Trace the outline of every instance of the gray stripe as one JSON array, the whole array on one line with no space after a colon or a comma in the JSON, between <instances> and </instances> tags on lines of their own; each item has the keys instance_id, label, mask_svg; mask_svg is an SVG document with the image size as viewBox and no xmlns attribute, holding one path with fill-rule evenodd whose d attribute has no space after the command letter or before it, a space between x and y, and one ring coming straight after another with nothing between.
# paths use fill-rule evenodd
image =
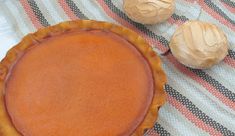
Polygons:
<instances>
[{"instance_id":1,"label":"gray stripe","mask_svg":"<svg viewBox=\"0 0 235 136\"><path fill-rule=\"evenodd\" d=\"M38 7L35 1L33 0L28 0L28 2L33 11L37 18L44 27L50 26L50 25L47 20L46 20L44 16Z\"/></svg>"},{"instance_id":2,"label":"gray stripe","mask_svg":"<svg viewBox=\"0 0 235 136\"><path fill-rule=\"evenodd\" d=\"M155 131L161 136L171 136L171 134L164 129L159 123L155 123L154 128Z\"/></svg>"},{"instance_id":3,"label":"gray stripe","mask_svg":"<svg viewBox=\"0 0 235 136\"><path fill-rule=\"evenodd\" d=\"M222 2L233 8L235 8L235 2L228 0L221 0Z\"/></svg>"},{"instance_id":4,"label":"gray stripe","mask_svg":"<svg viewBox=\"0 0 235 136\"><path fill-rule=\"evenodd\" d=\"M235 51L234 51L230 49L228 52L228 56L235 60Z\"/></svg>"},{"instance_id":5,"label":"gray stripe","mask_svg":"<svg viewBox=\"0 0 235 136\"><path fill-rule=\"evenodd\" d=\"M57 21L53 18L54 16L54 14L50 13L48 8L46 7L48 4L47 2L46 6L43 1L36 0L35 2L37 5L42 14L44 15L46 19L49 23L50 24L55 24L56 22Z\"/></svg>"},{"instance_id":6,"label":"gray stripe","mask_svg":"<svg viewBox=\"0 0 235 136\"><path fill-rule=\"evenodd\" d=\"M88 19L80 10L72 0L66 0L66 2L70 8L77 17L81 19Z\"/></svg>"},{"instance_id":7,"label":"gray stripe","mask_svg":"<svg viewBox=\"0 0 235 136\"><path fill-rule=\"evenodd\" d=\"M228 89L220 83L205 72L201 70L188 68L189 70L193 72L205 81L207 82L220 92L222 94L233 102L235 102L235 93L234 93Z\"/></svg>"},{"instance_id":8,"label":"gray stripe","mask_svg":"<svg viewBox=\"0 0 235 136\"><path fill-rule=\"evenodd\" d=\"M7 6L0 4L1 12L2 12L6 15L8 15L8 17L6 17L6 19L11 25L12 23L13 28L17 31L16 32L18 38L22 38L23 35L24 37L24 34L21 29L20 30L19 24L15 23L17 22L15 17L13 16L11 11L7 8Z\"/></svg>"}]
</instances>

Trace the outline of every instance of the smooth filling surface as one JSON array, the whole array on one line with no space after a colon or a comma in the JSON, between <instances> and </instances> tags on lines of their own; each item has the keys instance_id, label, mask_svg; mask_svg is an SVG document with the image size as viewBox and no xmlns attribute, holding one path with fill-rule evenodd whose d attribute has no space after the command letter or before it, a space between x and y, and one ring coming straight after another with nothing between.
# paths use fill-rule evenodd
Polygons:
<instances>
[{"instance_id":1,"label":"smooth filling surface","mask_svg":"<svg viewBox=\"0 0 235 136\"><path fill-rule=\"evenodd\" d=\"M153 80L150 68L146 60L137 49L123 38L112 33L97 30L91 31L82 31L69 33L49 38L30 49L21 57L12 70L6 85L6 92L5 97L7 109L14 125L19 132L25 136L107 136L130 135L142 121L152 100L153 94Z\"/></svg>"}]
</instances>

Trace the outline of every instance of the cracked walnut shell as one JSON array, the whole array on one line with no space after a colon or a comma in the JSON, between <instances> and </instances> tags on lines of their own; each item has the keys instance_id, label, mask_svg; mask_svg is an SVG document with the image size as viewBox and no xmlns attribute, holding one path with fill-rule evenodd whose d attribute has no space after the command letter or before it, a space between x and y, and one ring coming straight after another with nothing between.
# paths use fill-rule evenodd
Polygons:
<instances>
[{"instance_id":1,"label":"cracked walnut shell","mask_svg":"<svg viewBox=\"0 0 235 136\"><path fill-rule=\"evenodd\" d=\"M227 55L228 51L228 42L226 36L223 31L216 26L216 25L204 22L198 21L188 21L179 27L171 38L170 47L172 54L176 57L178 61L187 66L193 68L200 69L204 69L209 68L223 60L226 55Z\"/></svg>"},{"instance_id":2,"label":"cracked walnut shell","mask_svg":"<svg viewBox=\"0 0 235 136\"><path fill-rule=\"evenodd\" d=\"M166 20L173 14L175 7L175 1L173 0L124 0L124 4L123 7L128 16L133 20L139 23L146 24L154 24L162 22Z\"/></svg>"}]
</instances>

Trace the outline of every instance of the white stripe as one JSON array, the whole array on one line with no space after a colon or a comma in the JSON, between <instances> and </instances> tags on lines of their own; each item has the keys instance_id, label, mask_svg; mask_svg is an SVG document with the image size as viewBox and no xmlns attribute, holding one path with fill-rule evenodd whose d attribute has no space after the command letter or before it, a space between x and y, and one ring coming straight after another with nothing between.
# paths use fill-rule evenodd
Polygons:
<instances>
[{"instance_id":1,"label":"white stripe","mask_svg":"<svg viewBox=\"0 0 235 136\"><path fill-rule=\"evenodd\" d=\"M176 1L176 5L174 6L176 6L175 13L179 15L183 15L190 19L191 20L196 20L200 14L200 6L199 6L196 4L192 4L184 3L181 1L177 2L179 1Z\"/></svg>"},{"instance_id":2,"label":"white stripe","mask_svg":"<svg viewBox=\"0 0 235 136\"><path fill-rule=\"evenodd\" d=\"M224 76L225 77L227 77L227 80L231 81L230 82L230 84L231 82L234 87L233 90L235 87L235 81L234 83L235 79L235 72L234 68L230 66L227 64L222 66L224 66L224 67L220 69L225 69L224 72L225 73L217 73ZM231 73L231 74L227 72L225 71L230 71ZM223 61L222 63L224 63ZM216 66L215 68L217 68ZM218 68L220 68L219 66Z\"/></svg>"},{"instance_id":3,"label":"white stripe","mask_svg":"<svg viewBox=\"0 0 235 136\"><path fill-rule=\"evenodd\" d=\"M45 16L46 16L49 21L50 19L50 24L52 25L60 22L64 20L59 16L58 12L56 12L56 11L49 0L41 0L43 1L38 1L38 6L42 8L41 9L44 14L45 12ZM46 12L45 10L44 12L42 7L45 6L44 8L46 8Z\"/></svg>"},{"instance_id":4,"label":"white stripe","mask_svg":"<svg viewBox=\"0 0 235 136\"><path fill-rule=\"evenodd\" d=\"M17 8L18 8L17 11L18 11L22 14L20 14L23 21L24 19L24 24L26 24L27 28L32 32L37 30L33 24L30 18L27 14L24 8L20 2L18 1L12 1Z\"/></svg>"},{"instance_id":5,"label":"white stripe","mask_svg":"<svg viewBox=\"0 0 235 136\"><path fill-rule=\"evenodd\" d=\"M10 0L5 2L7 3L5 4L6 6L9 10L16 20L16 22L11 22L13 23L17 23L18 27L15 29L20 29L20 31L22 31L24 35L28 34L28 33L32 31L32 30L30 31L28 28L28 27L24 22L21 17L22 16L19 11L18 13L18 11L17 9L18 9L15 4L16 3L14 3Z\"/></svg>"},{"instance_id":6,"label":"white stripe","mask_svg":"<svg viewBox=\"0 0 235 136\"><path fill-rule=\"evenodd\" d=\"M108 19L110 17L107 17L106 13L105 13L100 10L104 10L100 7L101 8L97 8L98 5L97 4L95 1L96 0L82 0L81 3L82 1L83 5L86 5L86 10L93 14L93 16L94 16L96 20L103 21L109 21L109 22L112 20Z\"/></svg>"},{"instance_id":7,"label":"white stripe","mask_svg":"<svg viewBox=\"0 0 235 136\"><path fill-rule=\"evenodd\" d=\"M234 21L235 21L234 18L235 20L235 13L231 13L223 4L220 0L215 0L213 1L212 1L215 5L225 13L228 17ZM234 8L234 10L235 10L235 9Z\"/></svg>"},{"instance_id":8,"label":"white stripe","mask_svg":"<svg viewBox=\"0 0 235 136\"><path fill-rule=\"evenodd\" d=\"M3 12L2 14L0 10L0 39L1 43L0 50L0 60L2 60L5 56L8 50L13 47L13 46L19 42L19 39L16 34L14 30L9 24L5 18Z\"/></svg>"},{"instance_id":9,"label":"white stripe","mask_svg":"<svg viewBox=\"0 0 235 136\"><path fill-rule=\"evenodd\" d=\"M59 16L58 12L55 11L57 11L54 6L53 4L52 6L51 0L42 0L41 2L44 4L48 11L51 15L51 16L55 22L56 21L58 23L64 21L60 15Z\"/></svg>"},{"instance_id":10,"label":"white stripe","mask_svg":"<svg viewBox=\"0 0 235 136\"><path fill-rule=\"evenodd\" d=\"M10 26L8 21L7 21L5 16L3 15L7 14L2 12L4 11L0 10L0 26L1 24L0 31L0 36L10 33L11 33L12 30L10 29L13 29L11 25ZM0 7L1 8L4 8L2 7L1 6L0 4Z\"/></svg>"},{"instance_id":11,"label":"white stripe","mask_svg":"<svg viewBox=\"0 0 235 136\"><path fill-rule=\"evenodd\" d=\"M54 9L55 11L54 12L58 13L57 14L56 18L58 18L58 23L62 21L66 21L71 20L67 14L65 12L59 3L59 0L46 0L45 4L46 3L48 2L50 4L49 7L51 7L52 12Z\"/></svg>"},{"instance_id":12,"label":"white stripe","mask_svg":"<svg viewBox=\"0 0 235 136\"><path fill-rule=\"evenodd\" d=\"M208 135L208 133L199 128L185 117L185 116L174 107L172 106L168 103L167 103L160 109L159 113L159 117L158 121L161 126L165 128L164 129L174 136L178 135L183 136L188 136L190 133L190 136L203 135Z\"/></svg>"},{"instance_id":13,"label":"white stripe","mask_svg":"<svg viewBox=\"0 0 235 136\"><path fill-rule=\"evenodd\" d=\"M234 93L235 93L235 72L234 68L229 68L228 65L229 64L221 63L219 64L218 64L208 70L205 70L205 72L207 72L211 77L215 79L219 82L223 84L223 86L224 86Z\"/></svg>"}]
</instances>

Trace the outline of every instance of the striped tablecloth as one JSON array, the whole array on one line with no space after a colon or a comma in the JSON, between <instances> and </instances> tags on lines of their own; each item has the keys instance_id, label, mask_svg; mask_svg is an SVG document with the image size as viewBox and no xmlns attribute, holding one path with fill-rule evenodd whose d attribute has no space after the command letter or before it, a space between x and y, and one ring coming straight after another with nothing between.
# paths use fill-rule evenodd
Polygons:
<instances>
[{"instance_id":1,"label":"striped tablecloth","mask_svg":"<svg viewBox=\"0 0 235 136\"><path fill-rule=\"evenodd\" d=\"M157 135L171 135L176 136L181 135L190 136L197 135L201 136L208 135L218 135L235 136L235 1L231 0L176 0L176 12L166 22L156 25L144 25L133 22L123 11L122 6L122 0L0 0L0 11L8 22L7 24L12 27L17 36L15 37L20 39L28 33L33 32L42 27L53 25L66 20L87 19L106 21L125 26L137 32L141 35L151 44L154 49L160 56L163 62L163 67L168 77L168 82L165 87L168 97L168 101L160 110L159 117L154 127L146 132L146 135L152 136ZM224 60L224 61L210 69L206 70L197 70L188 68L177 62L170 52L167 53L169 41L176 28L187 20L200 20L210 22L215 24L224 30L228 38L230 45L229 53ZM1 40L0 51L5 47Z\"/></svg>"}]
</instances>

